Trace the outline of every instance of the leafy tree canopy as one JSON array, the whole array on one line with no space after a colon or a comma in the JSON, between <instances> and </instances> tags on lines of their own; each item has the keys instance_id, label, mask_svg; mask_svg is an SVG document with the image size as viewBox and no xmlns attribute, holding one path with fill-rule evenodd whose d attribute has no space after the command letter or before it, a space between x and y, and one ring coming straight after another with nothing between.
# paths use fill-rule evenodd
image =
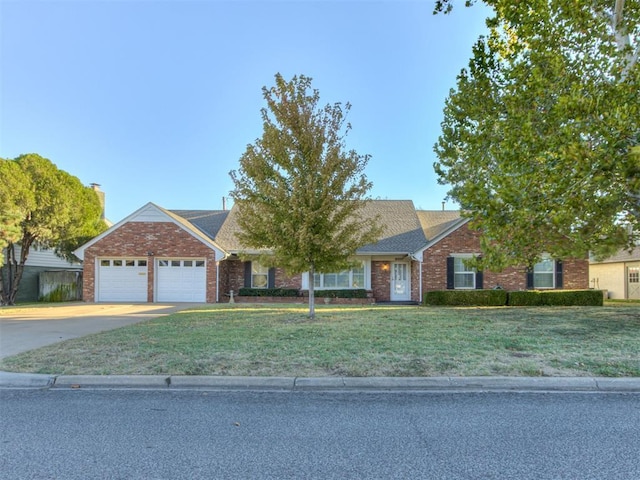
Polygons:
<instances>
[{"instance_id":1,"label":"leafy tree canopy","mask_svg":"<svg viewBox=\"0 0 640 480\"><path fill-rule=\"evenodd\" d=\"M603 256L623 246L632 246L635 240L628 227L638 228L640 191L640 162L635 149L640 143L640 4L636 2L625 5L623 1L532 0L525 2L486 0L486 4L494 8L495 17L488 19L490 35L477 41L468 67L461 72L446 102L441 135L435 147L439 161L434 164L440 183L451 185L449 196L458 202L475 227L483 232L484 263L494 267L523 263L533 264L544 251L559 257L571 255L584 256L589 250ZM449 11L450 1L436 2L436 11Z\"/></svg>"},{"instance_id":2,"label":"leafy tree canopy","mask_svg":"<svg viewBox=\"0 0 640 480\"><path fill-rule=\"evenodd\" d=\"M1 301L5 304L13 304L30 249L35 244L52 249L61 257L72 258L72 251L80 245L104 230L106 226L101 217L102 209L98 196L90 187L85 187L79 179L57 168L51 161L36 154L26 154L12 160L0 158L0 240L6 256L5 274L0 279ZM20 245L20 256L16 257L15 243Z\"/></svg>"},{"instance_id":3,"label":"leafy tree canopy","mask_svg":"<svg viewBox=\"0 0 640 480\"><path fill-rule=\"evenodd\" d=\"M284 267L289 274L296 274L308 271L310 275L310 317L314 316L313 273L343 271L351 266L351 258L358 247L377 241L380 231L379 222L361 216L371 185L364 173L369 157L353 150L345 151L345 138L351 127L344 122L351 105L338 103L319 107L319 91L311 88L311 78L301 75L287 81L278 73L272 88L262 87L267 106L261 110L263 125L263 136L247 147L240 160L240 169L230 173L235 186L231 194L237 206L238 221L242 231L238 238L247 248L269 252L261 261Z\"/></svg>"}]
</instances>

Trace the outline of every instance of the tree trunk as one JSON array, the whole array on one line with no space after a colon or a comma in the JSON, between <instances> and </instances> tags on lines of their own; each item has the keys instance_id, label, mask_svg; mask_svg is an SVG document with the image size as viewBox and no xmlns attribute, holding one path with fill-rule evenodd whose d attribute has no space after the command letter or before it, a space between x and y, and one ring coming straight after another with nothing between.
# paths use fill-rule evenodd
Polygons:
<instances>
[{"instance_id":1,"label":"tree trunk","mask_svg":"<svg viewBox=\"0 0 640 480\"><path fill-rule=\"evenodd\" d=\"M2 303L6 305L15 305L19 286L23 275L25 265L29 251L34 239L30 237L23 237L21 244L20 259L17 261L15 254L15 244L10 243L7 248L7 260L6 264L7 276L7 282L2 284Z\"/></svg>"},{"instance_id":2,"label":"tree trunk","mask_svg":"<svg viewBox=\"0 0 640 480\"><path fill-rule=\"evenodd\" d=\"M4 255L5 257L1 267L0 268L0 305L7 305L6 299L8 298L8 292L5 288L5 284L4 279L6 269L7 271L8 257L8 250L5 250L5 252L0 252L0 254Z\"/></svg>"},{"instance_id":3,"label":"tree trunk","mask_svg":"<svg viewBox=\"0 0 640 480\"><path fill-rule=\"evenodd\" d=\"M314 272L315 274L314 264L312 263L309 270L309 298L308 296L309 303L309 318L313 320L315 317L315 303L314 280Z\"/></svg>"}]
</instances>

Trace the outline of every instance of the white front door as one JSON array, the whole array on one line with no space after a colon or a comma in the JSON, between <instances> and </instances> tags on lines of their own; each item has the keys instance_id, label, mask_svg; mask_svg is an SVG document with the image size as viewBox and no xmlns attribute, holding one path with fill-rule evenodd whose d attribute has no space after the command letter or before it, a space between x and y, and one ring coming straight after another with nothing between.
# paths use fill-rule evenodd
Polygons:
<instances>
[{"instance_id":1,"label":"white front door","mask_svg":"<svg viewBox=\"0 0 640 480\"><path fill-rule=\"evenodd\" d=\"M391 264L391 295L390 297L391 301L407 301L411 299L410 272L409 264L404 263L395 262Z\"/></svg>"}]
</instances>

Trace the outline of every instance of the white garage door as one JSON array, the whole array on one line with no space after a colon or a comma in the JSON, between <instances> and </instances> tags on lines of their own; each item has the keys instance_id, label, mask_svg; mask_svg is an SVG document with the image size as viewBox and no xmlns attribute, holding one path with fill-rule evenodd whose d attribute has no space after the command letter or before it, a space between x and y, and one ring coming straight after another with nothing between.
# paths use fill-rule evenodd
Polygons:
<instances>
[{"instance_id":1,"label":"white garage door","mask_svg":"<svg viewBox=\"0 0 640 480\"><path fill-rule=\"evenodd\" d=\"M98 264L97 289L97 301L134 302L147 302L147 259L118 259L110 258L108 259L99 259Z\"/></svg>"},{"instance_id":2,"label":"white garage door","mask_svg":"<svg viewBox=\"0 0 640 480\"><path fill-rule=\"evenodd\" d=\"M198 259L159 259L157 262L157 286L156 301L161 302L206 302L206 274L205 261Z\"/></svg>"}]
</instances>

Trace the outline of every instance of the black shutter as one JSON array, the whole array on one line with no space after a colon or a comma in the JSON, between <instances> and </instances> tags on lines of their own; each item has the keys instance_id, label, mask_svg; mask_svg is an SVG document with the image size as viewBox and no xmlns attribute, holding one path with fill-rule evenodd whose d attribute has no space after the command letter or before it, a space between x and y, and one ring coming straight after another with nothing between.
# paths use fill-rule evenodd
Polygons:
<instances>
[{"instance_id":1,"label":"black shutter","mask_svg":"<svg viewBox=\"0 0 640 480\"><path fill-rule=\"evenodd\" d=\"M275 288L275 269L276 268L272 267L268 269L268 288L271 289Z\"/></svg>"},{"instance_id":2,"label":"black shutter","mask_svg":"<svg viewBox=\"0 0 640 480\"><path fill-rule=\"evenodd\" d=\"M249 288L253 287L252 286L252 266L250 261L248 261L244 263L244 287Z\"/></svg>"},{"instance_id":3,"label":"black shutter","mask_svg":"<svg viewBox=\"0 0 640 480\"><path fill-rule=\"evenodd\" d=\"M534 275L533 268L529 267L526 271L526 288L529 289L533 289L534 287Z\"/></svg>"},{"instance_id":4,"label":"black shutter","mask_svg":"<svg viewBox=\"0 0 640 480\"><path fill-rule=\"evenodd\" d=\"M446 266L447 270L446 273L446 279L447 289L454 289L454 284L455 286L454 279L454 257L447 257L446 262Z\"/></svg>"},{"instance_id":5,"label":"black shutter","mask_svg":"<svg viewBox=\"0 0 640 480\"><path fill-rule=\"evenodd\" d=\"M476 271L475 280L475 288L478 289L483 289L483 271ZM482 256L477 256L478 260L482 260Z\"/></svg>"},{"instance_id":6,"label":"black shutter","mask_svg":"<svg viewBox=\"0 0 640 480\"><path fill-rule=\"evenodd\" d=\"M561 260L557 260L555 263L555 288L558 289L562 289L563 287L563 264Z\"/></svg>"}]
</instances>

